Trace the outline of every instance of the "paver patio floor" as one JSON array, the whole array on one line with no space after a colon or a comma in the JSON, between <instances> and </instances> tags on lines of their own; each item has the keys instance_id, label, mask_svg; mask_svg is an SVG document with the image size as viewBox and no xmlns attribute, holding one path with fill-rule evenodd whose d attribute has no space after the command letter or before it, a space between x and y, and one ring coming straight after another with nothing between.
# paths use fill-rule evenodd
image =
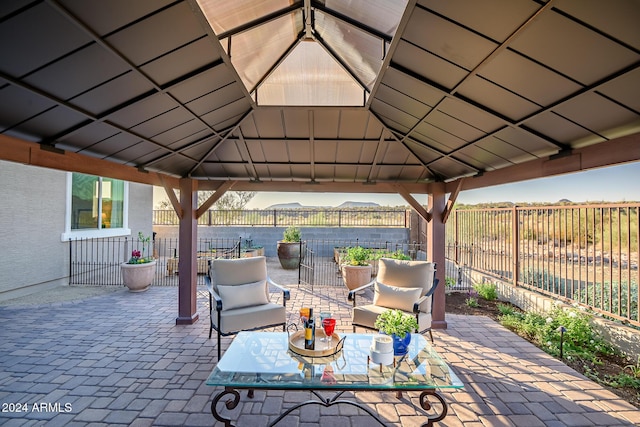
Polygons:
<instances>
[{"instance_id":1,"label":"paver patio floor","mask_svg":"<svg viewBox=\"0 0 640 427\"><path fill-rule=\"evenodd\" d=\"M133 294L124 289L84 300L40 305L0 307L0 426L206 426L217 425L210 412L210 401L219 390L205 385L205 381L216 362L215 339L208 340L208 314L206 290L199 291L198 302L200 320L192 326L176 326L177 306L177 287L154 287L145 293ZM475 427L502 426L631 426L640 424L640 412L634 407L566 366L486 317L447 315L448 329L433 331L437 350L450 364L465 384L464 390L441 393L449 403L449 415L437 425ZM307 392L257 391L251 400L243 392L241 402L233 412L239 426L264 426L285 409L310 397ZM350 332L350 307L344 287L315 287L315 292L293 285L291 289L292 300L287 303L291 323L297 320L297 309L304 305L328 309L339 319L337 331ZM347 395L374 409L390 426L419 426L426 421L417 403L418 393L406 393L401 401L387 393L365 392ZM369 426L374 424L365 413L349 405L340 405L324 408L313 405L295 411L278 426ZM290 279L272 274L277 281ZM233 338L224 338L223 349Z\"/></svg>"}]
</instances>

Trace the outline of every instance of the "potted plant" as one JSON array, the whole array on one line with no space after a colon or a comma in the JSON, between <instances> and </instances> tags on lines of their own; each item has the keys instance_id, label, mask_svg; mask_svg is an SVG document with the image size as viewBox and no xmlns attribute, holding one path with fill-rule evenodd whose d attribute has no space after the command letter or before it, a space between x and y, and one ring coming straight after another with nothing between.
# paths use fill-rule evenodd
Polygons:
<instances>
[{"instance_id":1,"label":"potted plant","mask_svg":"<svg viewBox=\"0 0 640 427\"><path fill-rule=\"evenodd\" d=\"M342 273L345 284L349 290L355 289L367 283L371 280L372 266L370 263L370 259L372 255L371 249L364 248L360 246L348 247L345 255L341 258L342 264Z\"/></svg>"},{"instance_id":2,"label":"potted plant","mask_svg":"<svg viewBox=\"0 0 640 427\"><path fill-rule=\"evenodd\" d=\"M125 263L121 263L121 269L123 284L128 287L129 291L134 292L142 292L148 289L154 277L156 268L156 260L150 256L146 256L146 252L150 244L150 236L145 236L139 231L138 236L139 240L142 245L142 251L136 249L132 251L131 258Z\"/></svg>"},{"instance_id":3,"label":"potted plant","mask_svg":"<svg viewBox=\"0 0 640 427\"><path fill-rule=\"evenodd\" d=\"M256 251L256 256L264 256L264 246L260 245L254 245L250 248L253 249Z\"/></svg>"},{"instance_id":4,"label":"potted plant","mask_svg":"<svg viewBox=\"0 0 640 427\"><path fill-rule=\"evenodd\" d=\"M399 260L411 260L411 257L405 254L402 250L403 249L397 249L396 251L389 254L389 258Z\"/></svg>"},{"instance_id":5,"label":"potted plant","mask_svg":"<svg viewBox=\"0 0 640 427\"><path fill-rule=\"evenodd\" d=\"M411 340L411 333L417 331L418 325L416 317L397 309L383 311L378 317L373 325L382 333L391 336L393 340L394 351L394 355L403 355L407 353L409 344Z\"/></svg>"},{"instance_id":6,"label":"potted plant","mask_svg":"<svg viewBox=\"0 0 640 427\"><path fill-rule=\"evenodd\" d=\"M299 267L301 254L301 233L299 228L291 226L285 229L282 240L278 241L277 246L277 254L282 268L287 269L296 269Z\"/></svg>"}]
</instances>

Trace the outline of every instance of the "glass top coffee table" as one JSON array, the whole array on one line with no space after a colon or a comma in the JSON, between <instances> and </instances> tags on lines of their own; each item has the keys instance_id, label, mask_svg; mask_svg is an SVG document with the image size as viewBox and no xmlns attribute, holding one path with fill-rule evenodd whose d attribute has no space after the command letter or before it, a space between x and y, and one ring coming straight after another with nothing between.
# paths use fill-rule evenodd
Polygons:
<instances>
[{"instance_id":1,"label":"glass top coffee table","mask_svg":"<svg viewBox=\"0 0 640 427\"><path fill-rule=\"evenodd\" d=\"M371 409L354 400L338 399L345 391L420 391L420 405L427 412L425 426L431 426L435 422L444 419L447 413L447 404L437 391L463 388L463 383L421 335L413 333L408 352L405 356L396 356L393 364L387 366L374 364L369 357L372 340L375 334L340 334L344 339L343 349L331 356L320 357L300 356L289 349L288 334L284 332L239 332L206 381L207 386L221 386L225 389L217 394L211 405L212 415L227 426L233 426L230 420L218 413L217 407L222 398L227 396L231 399L224 402L227 409L232 410L238 405L240 396L237 390L248 389L250 398L254 389L277 390L308 390L319 399L306 401L289 408L269 425L275 425L294 410L306 405L315 404L327 407L336 404L346 404L355 406L365 411L381 424L386 425ZM320 392L333 392L332 397L324 398Z\"/></svg>"}]
</instances>

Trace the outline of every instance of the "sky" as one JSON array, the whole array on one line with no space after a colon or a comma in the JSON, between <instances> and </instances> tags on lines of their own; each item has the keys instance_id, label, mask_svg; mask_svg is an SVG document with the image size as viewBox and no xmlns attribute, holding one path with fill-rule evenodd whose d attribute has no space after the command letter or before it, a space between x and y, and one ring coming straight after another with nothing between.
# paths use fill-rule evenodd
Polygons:
<instances>
[{"instance_id":1,"label":"sky","mask_svg":"<svg viewBox=\"0 0 640 427\"><path fill-rule=\"evenodd\" d=\"M640 201L640 161L622 165L596 169L587 171L496 186L473 190L461 191L456 203L469 204L507 202L521 203L532 202L542 202L555 203L562 199L567 199L573 202L619 202ZM263 209L275 204L297 202L304 206L320 206L335 207L347 201L374 202L382 206L407 206L406 201L398 195L369 193L365 194L337 193L288 193L264 192L256 195L245 208L249 209ZM163 188L156 188L154 194L154 206L159 198L166 198ZM415 197L421 203L427 204L426 196Z\"/></svg>"}]
</instances>

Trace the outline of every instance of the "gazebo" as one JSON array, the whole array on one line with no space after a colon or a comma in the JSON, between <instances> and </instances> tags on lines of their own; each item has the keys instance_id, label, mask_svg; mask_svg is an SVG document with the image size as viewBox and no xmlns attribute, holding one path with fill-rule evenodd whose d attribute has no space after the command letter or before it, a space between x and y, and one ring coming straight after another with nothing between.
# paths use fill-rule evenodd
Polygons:
<instances>
[{"instance_id":1,"label":"gazebo","mask_svg":"<svg viewBox=\"0 0 640 427\"><path fill-rule=\"evenodd\" d=\"M0 160L164 186L180 219L180 259L190 268L181 268L177 324L195 323L197 218L226 191L399 193L428 223L428 257L444 264L444 224L460 191L640 160L640 4L632 1L446 1L254 1L193 0L88 2L79 0L7 1L0 8ZM442 304L437 304L434 327L447 328ZM205 204L196 206L197 190L216 191ZM445 299L443 286L435 298Z\"/></svg>"}]
</instances>

